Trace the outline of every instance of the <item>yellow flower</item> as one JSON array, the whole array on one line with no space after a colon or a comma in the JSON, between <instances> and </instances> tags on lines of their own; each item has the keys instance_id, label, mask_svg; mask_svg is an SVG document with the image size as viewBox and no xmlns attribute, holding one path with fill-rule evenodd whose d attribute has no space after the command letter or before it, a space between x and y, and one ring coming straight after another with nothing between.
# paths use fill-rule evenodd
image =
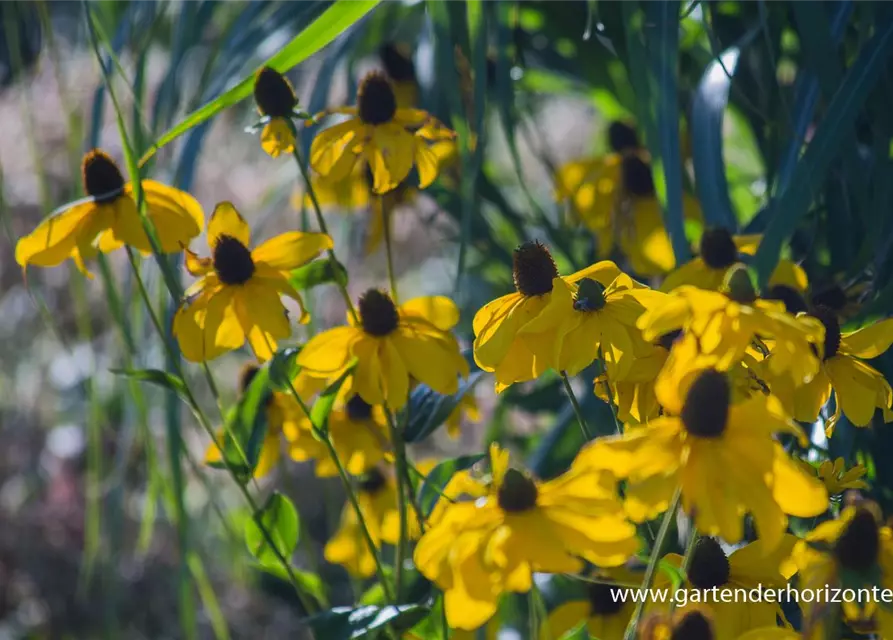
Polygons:
<instances>
[{"instance_id":1,"label":"yellow flower","mask_svg":"<svg viewBox=\"0 0 893 640\"><path fill-rule=\"evenodd\" d=\"M847 470L845 462L842 456L833 461L825 459L817 469L804 459L800 461L803 468L818 477L825 485L830 496L835 496L841 494L847 490L868 489L868 484L862 479L867 472L866 467L860 463Z\"/></svg>"},{"instance_id":2,"label":"yellow flower","mask_svg":"<svg viewBox=\"0 0 893 640\"><path fill-rule=\"evenodd\" d=\"M828 504L827 491L818 480L809 476L789 458L773 434L788 433L803 439L802 431L785 416L779 401L771 396L755 394L737 401L734 385L728 374L702 365L710 359L688 358L689 367L681 360L665 367L656 384L655 393L666 414L640 427L627 427L623 435L600 438L585 447L574 464L586 468L605 469L628 481L625 506L633 521L646 521L666 509L676 487L681 487L683 509L693 517L698 530L709 536L720 536L732 544L743 538L742 515L752 512L758 531L768 548L780 543L787 524L786 514L807 517L824 512ZM688 347L677 344L674 349Z\"/></svg>"},{"instance_id":3,"label":"yellow flower","mask_svg":"<svg viewBox=\"0 0 893 640\"><path fill-rule=\"evenodd\" d=\"M354 395L330 412L328 420L328 435L345 470L352 475L359 476L369 471L384 460L386 451L391 447L385 414L382 408L369 405L358 395ZM297 432L287 433L290 456L296 461L316 460L316 475L320 477L334 477L338 475L338 469L325 446L314 437L308 418L299 422ZM350 389L346 383L341 389Z\"/></svg>"},{"instance_id":4,"label":"yellow flower","mask_svg":"<svg viewBox=\"0 0 893 640\"><path fill-rule=\"evenodd\" d=\"M664 612L657 612L649 616L642 621L639 627L637 636L638 640L714 640L715 636L713 620L710 611L702 606L692 606L682 610L677 610L671 616Z\"/></svg>"},{"instance_id":5,"label":"yellow flower","mask_svg":"<svg viewBox=\"0 0 893 640\"><path fill-rule=\"evenodd\" d=\"M664 226L661 208L656 196L648 155L641 150L634 130L622 123L616 122L610 125L608 133L613 153L604 156L573 161L561 167L556 176L556 199L568 201L572 209L596 236L599 256L609 256L616 243L629 259L632 270L642 276L659 275L672 270L676 264L671 242ZM683 200L683 211L685 219L696 220L701 218L700 208L696 200L684 193Z\"/></svg>"},{"instance_id":6,"label":"yellow flower","mask_svg":"<svg viewBox=\"0 0 893 640\"><path fill-rule=\"evenodd\" d=\"M529 331L528 326L549 308L553 311L561 311L562 305L551 305L553 295L567 295L568 286L590 278L610 283L621 273L614 263L604 261L565 277L560 276L548 249L539 242L527 242L515 249L513 256L513 276L516 292L501 297L488 303L477 312L473 320L475 361L482 370L495 373L496 391L500 392L512 384L537 378L554 364L556 348L561 344L561 336L547 326L544 331Z\"/></svg>"},{"instance_id":7,"label":"yellow flower","mask_svg":"<svg viewBox=\"0 0 893 640\"><path fill-rule=\"evenodd\" d=\"M547 621L542 626L540 636L543 640L558 639L584 620L589 635L600 640L622 640L635 608L632 598L627 598L625 602L617 596L618 587L613 587L611 583L617 581L629 584L641 583L641 577L628 571L615 569L610 571L601 571L591 577L599 582L585 583L584 597L571 599L557 606L549 613Z\"/></svg>"},{"instance_id":8,"label":"yellow flower","mask_svg":"<svg viewBox=\"0 0 893 640\"><path fill-rule=\"evenodd\" d=\"M481 416L478 404L473 392L473 390L469 390L462 398L458 405L452 411L446 421L447 432L451 439L455 439L459 437L463 420L473 423L477 423L481 420Z\"/></svg>"},{"instance_id":9,"label":"yellow flower","mask_svg":"<svg viewBox=\"0 0 893 640\"><path fill-rule=\"evenodd\" d=\"M702 591L699 596L690 592L687 596L687 605L680 608L681 613L693 607L709 610L713 622L715 640L736 640L745 631L774 624L778 615L785 619L783 612L777 602L724 602L719 598L714 599L702 592L714 589L743 589L748 591L759 588L770 589L783 589L797 569L789 559L797 538L789 534L784 534L781 544L768 548L761 539L748 544L727 555L718 542L714 538L703 537L698 540L691 556L684 589ZM678 568L682 567L683 557L677 554L668 554L663 561Z\"/></svg>"},{"instance_id":10,"label":"yellow flower","mask_svg":"<svg viewBox=\"0 0 893 640\"><path fill-rule=\"evenodd\" d=\"M634 527L623 517L613 478L608 473L570 472L548 482L538 483L525 474L509 466L507 453L494 444L491 449L492 483L485 498L448 504L441 515L422 537L416 548L414 558L417 569L443 589L447 621L451 627L469 630L478 628L496 612L499 599L504 592L527 592L532 587L532 572L576 572L582 568L582 558L603 566L618 566L639 550Z\"/></svg>"},{"instance_id":11,"label":"yellow flower","mask_svg":"<svg viewBox=\"0 0 893 640\"><path fill-rule=\"evenodd\" d=\"M357 497L365 525L377 549L382 543L396 544L400 537L400 525L397 484L389 471L374 468L358 480ZM352 506L348 503L343 508L339 528L324 548L324 557L329 562L342 565L353 576L367 578L375 574L376 568L374 559L362 532L362 527ZM408 509L407 534L410 539L417 539L421 532L414 510ZM430 468L434 465L420 463L419 467Z\"/></svg>"},{"instance_id":12,"label":"yellow flower","mask_svg":"<svg viewBox=\"0 0 893 640\"><path fill-rule=\"evenodd\" d=\"M373 191L379 195L395 188L408 176L414 165L418 171L420 188L425 188L433 182L438 172L438 159L430 147L430 143L440 140L453 138L456 134L423 110L399 108L391 83L381 73L373 72L364 78L358 91L357 106L334 109L327 112L349 115L348 119L321 132L314 138L311 148L311 166L324 177L336 181L350 174L356 162L363 157L373 173Z\"/></svg>"},{"instance_id":13,"label":"yellow flower","mask_svg":"<svg viewBox=\"0 0 893 640\"><path fill-rule=\"evenodd\" d=\"M761 235L732 236L727 229L719 227L705 230L701 237L697 256L667 276L661 286L661 290L667 292L681 285L690 285L709 290L719 290L723 284L728 269L740 261L741 256L754 256L762 238ZM788 289L800 294L806 291L808 284L806 273L800 266L786 259L781 259L769 280L770 287L778 287L779 292Z\"/></svg>"},{"instance_id":14,"label":"yellow flower","mask_svg":"<svg viewBox=\"0 0 893 640\"><path fill-rule=\"evenodd\" d=\"M756 629L743 633L737 640L800 640L803 636L798 632L788 628L773 626L769 626Z\"/></svg>"},{"instance_id":15,"label":"yellow flower","mask_svg":"<svg viewBox=\"0 0 893 640\"><path fill-rule=\"evenodd\" d=\"M290 154L294 151L295 138L293 118L297 117L295 110L298 104L298 100L290 83L286 77L270 67L264 66L255 75L254 96L258 111L262 118L260 122L263 126L260 137L263 150L272 157L277 158L281 153Z\"/></svg>"},{"instance_id":16,"label":"yellow flower","mask_svg":"<svg viewBox=\"0 0 893 640\"><path fill-rule=\"evenodd\" d=\"M458 343L448 331L458 322L459 312L453 301L441 296L416 298L397 306L387 294L377 289L370 289L359 298L358 318L348 317L349 325L334 328L316 335L308 341L297 357L297 363L311 376L335 380L356 363L351 380L351 393L357 393L370 405L386 404L392 411L402 408L407 400L411 377L444 395L457 393L459 376L465 377L469 374L468 364L460 353Z\"/></svg>"},{"instance_id":17,"label":"yellow flower","mask_svg":"<svg viewBox=\"0 0 893 640\"><path fill-rule=\"evenodd\" d=\"M529 333L552 336L549 352L535 351L540 343L531 343L535 358L541 358L553 369L575 375L598 358L604 358L609 378L625 377L633 365L634 358L647 356L651 348L642 338L636 322L648 305L658 302L665 296L637 283L620 271L612 261L602 261L587 269L587 277L577 278L578 273L566 279L557 279L554 284L549 303L544 312L523 327L519 333L523 341Z\"/></svg>"},{"instance_id":18,"label":"yellow flower","mask_svg":"<svg viewBox=\"0 0 893 640\"><path fill-rule=\"evenodd\" d=\"M275 392L270 395L265 409L266 413L267 430L261 443L259 456L254 472L254 478L261 478L267 475L276 465L280 459L282 435L297 428L297 424L305 417L298 404L289 394ZM226 436L224 429L219 429L217 436L217 441L210 444L206 451L204 462L210 464L222 462L222 453L221 446ZM240 392L245 392L258 371L258 367L254 365L249 365L244 368L240 378Z\"/></svg>"},{"instance_id":19,"label":"yellow flower","mask_svg":"<svg viewBox=\"0 0 893 640\"><path fill-rule=\"evenodd\" d=\"M837 402L836 414L828 422L826 429L830 435L841 411L856 426L863 427L869 424L874 416L876 408L884 409L884 420L889 423L893 417L888 411L893 403L893 390L882 374L862 360L877 357L887 351L893 342L893 319L887 319L843 335L836 314L829 309L820 307L812 310L808 316L819 320L824 327L824 341L820 343L820 367L814 378L805 385L794 387L784 381L769 380L773 390L783 401L796 420L815 422L823 406L828 402L833 389Z\"/></svg>"},{"instance_id":20,"label":"yellow flower","mask_svg":"<svg viewBox=\"0 0 893 640\"><path fill-rule=\"evenodd\" d=\"M818 371L819 363L812 347L821 341L824 334L822 324L812 319L792 316L786 313L780 303L756 299L746 272L742 266L731 270L728 275L729 287L728 293L708 291L685 285L676 288L664 298L664 302L652 306L639 319L638 323L646 340L653 340L659 336L677 329L684 329L686 333L695 336L703 353L716 356L718 369L725 370L740 362L755 340L761 338L772 338L772 356L766 363L776 375L787 372L797 385L812 379Z\"/></svg>"},{"instance_id":21,"label":"yellow flower","mask_svg":"<svg viewBox=\"0 0 893 640\"><path fill-rule=\"evenodd\" d=\"M132 183L126 183L114 161L103 151L94 148L84 156L82 164L83 188L88 197L68 204L54 212L33 231L18 241L16 247L16 262L24 268L30 265L45 267L56 266L71 257L81 272L92 278L83 261L94 257L99 252L108 253L126 244L146 254L151 253L152 249L134 200ZM200 204L188 193L145 178L141 183L149 220L153 223L161 251L165 253L177 252L193 238L200 234L204 226L204 215Z\"/></svg>"},{"instance_id":22,"label":"yellow flower","mask_svg":"<svg viewBox=\"0 0 893 640\"><path fill-rule=\"evenodd\" d=\"M800 574L799 587L804 590L832 588L869 589L875 586L881 589L893 589L893 532L889 526L881 525L877 506L872 503L862 502L846 508L837 520L823 522L795 545L792 558ZM866 633L876 632L885 638L893 638L893 612L870 598L868 602L842 602L842 612L845 620ZM814 602L803 604L803 622L804 636L811 637L808 631L823 626L824 619L833 620L841 605Z\"/></svg>"},{"instance_id":23,"label":"yellow flower","mask_svg":"<svg viewBox=\"0 0 893 640\"><path fill-rule=\"evenodd\" d=\"M291 327L279 295L286 295L302 305L301 297L288 281L288 272L306 263L333 245L330 237L320 233L287 232L266 241L252 251L248 249L251 234L248 225L230 202L217 204L209 222L208 242L212 252L212 258L200 258L187 249L185 265L188 271L199 278L185 293L185 298L174 317L173 330L185 359L196 362L210 360L228 351L241 348L247 339L258 360L264 361L272 357L278 340L290 336ZM302 306L302 323L307 321Z\"/></svg>"}]
</instances>

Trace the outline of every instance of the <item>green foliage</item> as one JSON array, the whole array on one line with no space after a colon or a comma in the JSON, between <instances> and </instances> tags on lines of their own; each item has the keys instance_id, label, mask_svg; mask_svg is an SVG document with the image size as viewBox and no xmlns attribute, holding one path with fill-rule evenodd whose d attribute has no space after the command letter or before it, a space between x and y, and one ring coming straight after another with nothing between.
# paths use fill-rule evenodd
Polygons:
<instances>
[{"instance_id":1,"label":"green foliage","mask_svg":"<svg viewBox=\"0 0 893 640\"><path fill-rule=\"evenodd\" d=\"M274 492L267 500L263 507L246 522L244 535L246 544L250 553L263 566L278 566L280 557L290 558L298 542L300 530L299 515L291 501L279 492Z\"/></svg>"}]
</instances>

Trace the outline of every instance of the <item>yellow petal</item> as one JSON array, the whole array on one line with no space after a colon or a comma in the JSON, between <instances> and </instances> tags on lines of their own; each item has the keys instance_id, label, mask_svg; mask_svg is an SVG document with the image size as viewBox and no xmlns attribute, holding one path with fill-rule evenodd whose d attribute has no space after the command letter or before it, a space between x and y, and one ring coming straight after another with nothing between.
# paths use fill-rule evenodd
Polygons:
<instances>
[{"instance_id":1,"label":"yellow petal","mask_svg":"<svg viewBox=\"0 0 893 640\"><path fill-rule=\"evenodd\" d=\"M874 416L878 394L878 379L883 379L880 373L864 363L846 355L837 355L824 362L824 368L835 391L838 404L846 417L856 426L865 426L869 424Z\"/></svg>"},{"instance_id":2,"label":"yellow petal","mask_svg":"<svg viewBox=\"0 0 893 640\"><path fill-rule=\"evenodd\" d=\"M401 304L399 310L402 315L409 316L417 316L423 318L442 331L447 331L451 329L459 322L459 309L453 301L444 296L428 296L414 298Z\"/></svg>"},{"instance_id":3,"label":"yellow petal","mask_svg":"<svg viewBox=\"0 0 893 640\"><path fill-rule=\"evenodd\" d=\"M887 351L893 342L893 318L889 318L864 327L854 332L846 334L841 337L840 350L844 353L866 359L871 359L877 357Z\"/></svg>"},{"instance_id":4,"label":"yellow petal","mask_svg":"<svg viewBox=\"0 0 893 640\"><path fill-rule=\"evenodd\" d=\"M250 228L231 202L221 202L215 208L211 216L208 227L208 243L211 248L215 247L220 237L225 235L235 239L248 248L250 241Z\"/></svg>"},{"instance_id":5,"label":"yellow petal","mask_svg":"<svg viewBox=\"0 0 893 640\"><path fill-rule=\"evenodd\" d=\"M112 222L108 215L104 216L100 207L92 199L76 203L40 223L36 229L16 243L16 262L23 267L29 264L45 267L58 265L69 257L79 242L92 242L93 238L87 238L88 232L95 230L97 234L102 229L95 229L97 217L108 224Z\"/></svg>"},{"instance_id":6,"label":"yellow petal","mask_svg":"<svg viewBox=\"0 0 893 640\"><path fill-rule=\"evenodd\" d=\"M346 178L352 170L357 157L353 149L354 141L360 134L364 127L359 120L354 118L328 128L318 133L311 144L310 157L310 162L313 169L323 176L335 181Z\"/></svg>"},{"instance_id":7,"label":"yellow petal","mask_svg":"<svg viewBox=\"0 0 893 640\"><path fill-rule=\"evenodd\" d=\"M252 349L261 362L269 360L275 351L278 340L286 338L290 335L291 331L286 311L275 288L266 285L262 282L252 279L238 289L233 298L234 305L237 317Z\"/></svg>"},{"instance_id":8,"label":"yellow petal","mask_svg":"<svg viewBox=\"0 0 893 640\"><path fill-rule=\"evenodd\" d=\"M343 326L333 328L318 334L309 340L297 356L297 365L311 373L334 374L344 369L349 363L352 357L352 347L361 337L361 332L353 327Z\"/></svg>"},{"instance_id":9,"label":"yellow petal","mask_svg":"<svg viewBox=\"0 0 893 640\"><path fill-rule=\"evenodd\" d=\"M421 136L414 136L414 162L417 169L419 180L419 187L423 189L429 186L437 178L439 167L439 163L437 155L432 151Z\"/></svg>"},{"instance_id":10,"label":"yellow petal","mask_svg":"<svg viewBox=\"0 0 893 640\"><path fill-rule=\"evenodd\" d=\"M276 236L264 242L251 252L254 262L263 263L276 270L287 271L298 268L316 257L323 251L334 248L332 240L327 234L291 231Z\"/></svg>"},{"instance_id":11,"label":"yellow petal","mask_svg":"<svg viewBox=\"0 0 893 640\"><path fill-rule=\"evenodd\" d=\"M205 222L203 209L198 201L188 193L153 180L143 179L141 184L146 200L148 214L154 222L164 252L175 252L203 231ZM125 186L125 193L130 192L131 184Z\"/></svg>"},{"instance_id":12,"label":"yellow petal","mask_svg":"<svg viewBox=\"0 0 893 640\"><path fill-rule=\"evenodd\" d=\"M295 138L294 134L289 123L285 118L279 117L273 117L263 128L260 135L262 149L272 157L277 158L281 153L290 154L294 151Z\"/></svg>"},{"instance_id":13,"label":"yellow petal","mask_svg":"<svg viewBox=\"0 0 893 640\"><path fill-rule=\"evenodd\" d=\"M397 124L391 123L372 127L372 139L365 145L365 155L373 176L373 191L378 194L385 193L395 188L407 177L413 166L415 142L413 135Z\"/></svg>"}]
</instances>

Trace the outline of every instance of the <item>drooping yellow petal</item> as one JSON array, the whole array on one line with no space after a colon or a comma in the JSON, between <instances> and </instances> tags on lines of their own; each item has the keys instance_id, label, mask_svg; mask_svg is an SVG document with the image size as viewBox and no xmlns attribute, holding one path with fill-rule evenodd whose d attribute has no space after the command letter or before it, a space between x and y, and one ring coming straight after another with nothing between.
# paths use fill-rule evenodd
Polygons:
<instances>
[{"instance_id":1,"label":"drooping yellow petal","mask_svg":"<svg viewBox=\"0 0 893 640\"><path fill-rule=\"evenodd\" d=\"M866 426L871 422L877 406L878 388L879 380L883 380L882 375L870 366L854 358L843 355L837 355L824 362L824 368L835 391L838 404L848 419L856 426Z\"/></svg>"},{"instance_id":2,"label":"drooping yellow petal","mask_svg":"<svg viewBox=\"0 0 893 640\"><path fill-rule=\"evenodd\" d=\"M148 214L154 221L163 251L174 252L204 230L205 222L204 213L200 204L193 196L186 192L150 179L143 179L141 185L146 199ZM132 192L132 186L128 183L125 187L125 193Z\"/></svg>"},{"instance_id":3,"label":"drooping yellow petal","mask_svg":"<svg viewBox=\"0 0 893 640\"><path fill-rule=\"evenodd\" d=\"M442 331L450 331L459 321L459 309L453 301L444 296L428 296L414 298L401 304L399 310L402 316L417 316L423 318Z\"/></svg>"},{"instance_id":4,"label":"drooping yellow petal","mask_svg":"<svg viewBox=\"0 0 893 640\"><path fill-rule=\"evenodd\" d=\"M372 138L365 146L365 153L368 163L373 175L373 191L378 194L383 194L395 188L407 177L413 166L415 142L414 136L401 126L392 123L372 127Z\"/></svg>"},{"instance_id":5,"label":"drooping yellow petal","mask_svg":"<svg viewBox=\"0 0 893 640\"><path fill-rule=\"evenodd\" d=\"M221 236L228 236L237 240L247 248L250 242L250 228L232 203L228 202L221 202L215 208L211 216L208 226L208 245L214 249Z\"/></svg>"},{"instance_id":6,"label":"drooping yellow petal","mask_svg":"<svg viewBox=\"0 0 893 640\"><path fill-rule=\"evenodd\" d=\"M260 136L262 149L269 155L274 158L278 157L281 154L290 154L294 151L295 138L294 134L289 123L285 118L279 117L273 117L263 128Z\"/></svg>"},{"instance_id":7,"label":"drooping yellow petal","mask_svg":"<svg viewBox=\"0 0 893 640\"><path fill-rule=\"evenodd\" d=\"M275 289L253 279L234 292L233 301L236 315L251 347L260 362L264 362L272 358L277 346L277 341L289 337L291 330L286 311Z\"/></svg>"},{"instance_id":8,"label":"drooping yellow petal","mask_svg":"<svg viewBox=\"0 0 893 640\"><path fill-rule=\"evenodd\" d=\"M98 205L91 199L76 203L71 206L41 222L35 230L17 241L15 254L16 262L23 267L32 264L44 267L55 266L67 259L78 244L85 241L89 243L101 231L100 226L109 226L112 221L107 208ZM87 236L95 230L93 237Z\"/></svg>"},{"instance_id":9,"label":"drooping yellow petal","mask_svg":"<svg viewBox=\"0 0 893 640\"><path fill-rule=\"evenodd\" d=\"M864 327L856 331L841 336L840 352L865 359L872 359L886 352L893 343L893 318L889 318Z\"/></svg>"},{"instance_id":10,"label":"drooping yellow petal","mask_svg":"<svg viewBox=\"0 0 893 640\"><path fill-rule=\"evenodd\" d=\"M350 175L357 158L357 152L353 149L363 129L362 123L357 119L350 119L344 122L332 126L318 133L311 144L310 155L310 162L313 169L321 175L333 181L339 181Z\"/></svg>"},{"instance_id":11,"label":"drooping yellow petal","mask_svg":"<svg viewBox=\"0 0 893 640\"><path fill-rule=\"evenodd\" d=\"M318 334L309 340L297 356L297 364L311 375L318 374L331 375L341 371L348 365L352 357L352 350L355 343L361 339L362 335L360 330L347 326L333 328Z\"/></svg>"},{"instance_id":12,"label":"drooping yellow petal","mask_svg":"<svg viewBox=\"0 0 893 640\"><path fill-rule=\"evenodd\" d=\"M291 231L276 236L264 242L251 252L252 258L257 263L263 263L274 269L281 271L288 271L298 268L316 257L322 252L333 248L333 242L330 236L322 233L310 233Z\"/></svg>"}]
</instances>

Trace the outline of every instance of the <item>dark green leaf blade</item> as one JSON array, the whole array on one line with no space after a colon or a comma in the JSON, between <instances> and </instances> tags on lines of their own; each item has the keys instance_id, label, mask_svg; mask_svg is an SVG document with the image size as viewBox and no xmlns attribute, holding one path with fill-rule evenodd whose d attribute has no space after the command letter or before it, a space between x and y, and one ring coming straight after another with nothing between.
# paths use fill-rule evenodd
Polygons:
<instances>
[{"instance_id":1,"label":"dark green leaf blade","mask_svg":"<svg viewBox=\"0 0 893 640\"><path fill-rule=\"evenodd\" d=\"M145 369L141 370L123 369L110 369L112 373L133 379L150 383L175 392L185 399L188 395L188 391L184 381L177 375L156 369Z\"/></svg>"},{"instance_id":2,"label":"dark green leaf blade","mask_svg":"<svg viewBox=\"0 0 893 640\"><path fill-rule=\"evenodd\" d=\"M371 605L357 608L345 607L336 607L308 619L308 622L316 637L328 640L357 640L371 635L388 626L397 633L410 629L427 615L431 609L422 605L411 604L405 605L380 607Z\"/></svg>"},{"instance_id":3,"label":"dark green leaf blade","mask_svg":"<svg viewBox=\"0 0 893 640\"><path fill-rule=\"evenodd\" d=\"M298 542L300 526L298 513L291 501L279 492L275 492L270 496L265 504L245 525L245 541L250 553L263 566L279 566L280 562L277 555L288 559L294 551Z\"/></svg>"},{"instance_id":4,"label":"dark green leaf blade","mask_svg":"<svg viewBox=\"0 0 893 640\"><path fill-rule=\"evenodd\" d=\"M466 394L477 382L484 373L480 371L475 371L467 378L459 382L459 389L455 394L444 396L434 391L426 385L420 384L413 391L410 396L409 406L410 418L404 433L404 440L408 443L421 441L444 423Z\"/></svg>"},{"instance_id":5,"label":"dark green leaf blade","mask_svg":"<svg viewBox=\"0 0 893 640\"><path fill-rule=\"evenodd\" d=\"M455 473L469 468L484 458L484 454L476 454L456 457L439 463L425 478L419 490L419 505L423 514L429 515L443 490Z\"/></svg>"}]
</instances>

